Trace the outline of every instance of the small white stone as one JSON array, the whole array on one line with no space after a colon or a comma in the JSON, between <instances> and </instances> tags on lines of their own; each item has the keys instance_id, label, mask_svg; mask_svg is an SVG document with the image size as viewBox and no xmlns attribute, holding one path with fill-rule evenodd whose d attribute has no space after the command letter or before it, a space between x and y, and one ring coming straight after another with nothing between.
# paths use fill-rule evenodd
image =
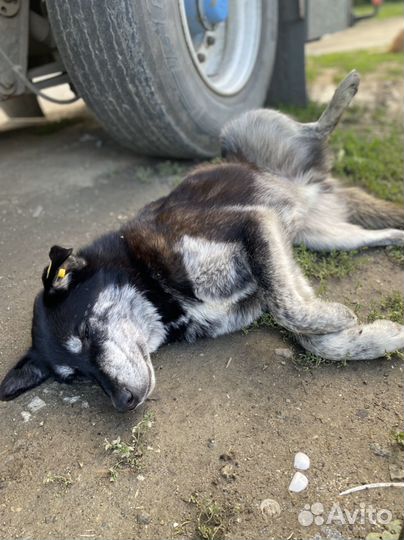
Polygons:
<instances>
[{"instance_id":1,"label":"small white stone","mask_svg":"<svg viewBox=\"0 0 404 540\"><path fill-rule=\"evenodd\" d=\"M308 479L304 474L300 472L296 472L293 477L288 489L292 492L298 493L304 490L305 490L308 485Z\"/></svg>"},{"instance_id":2,"label":"small white stone","mask_svg":"<svg viewBox=\"0 0 404 540\"><path fill-rule=\"evenodd\" d=\"M27 406L28 409L33 413L34 413L46 406L46 404L42 399L37 396L33 398Z\"/></svg>"},{"instance_id":3,"label":"small white stone","mask_svg":"<svg viewBox=\"0 0 404 540\"><path fill-rule=\"evenodd\" d=\"M31 416L32 416L30 412L26 411L22 411L21 413L22 419L23 417L24 422L28 422L31 418Z\"/></svg>"},{"instance_id":4,"label":"small white stone","mask_svg":"<svg viewBox=\"0 0 404 540\"><path fill-rule=\"evenodd\" d=\"M33 212L33 218L38 218L42 212L43 211L43 207L40 205L36 207Z\"/></svg>"},{"instance_id":5,"label":"small white stone","mask_svg":"<svg viewBox=\"0 0 404 540\"><path fill-rule=\"evenodd\" d=\"M89 404L88 401L84 400L81 404L82 409L83 408L87 408L85 409L89 408Z\"/></svg>"},{"instance_id":6,"label":"small white stone","mask_svg":"<svg viewBox=\"0 0 404 540\"><path fill-rule=\"evenodd\" d=\"M310 467L310 459L305 453L301 452L297 452L294 459L294 466L296 469L303 470L308 470Z\"/></svg>"},{"instance_id":7,"label":"small white stone","mask_svg":"<svg viewBox=\"0 0 404 540\"><path fill-rule=\"evenodd\" d=\"M63 398L63 401L69 404L73 404L79 401L80 400L80 396L67 396Z\"/></svg>"},{"instance_id":8,"label":"small white stone","mask_svg":"<svg viewBox=\"0 0 404 540\"><path fill-rule=\"evenodd\" d=\"M293 357L293 350L292 350L288 348L278 348L274 351L277 356L287 359L292 359Z\"/></svg>"},{"instance_id":9,"label":"small white stone","mask_svg":"<svg viewBox=\"0 0 404 540\"><path fill-rule=\"evenodd\" d=\"M136 475L138 476L136 477L138 481L144 481L145 479L145 477L143 475L139 474L140 475Z\"/></svg>"}]
</instances>

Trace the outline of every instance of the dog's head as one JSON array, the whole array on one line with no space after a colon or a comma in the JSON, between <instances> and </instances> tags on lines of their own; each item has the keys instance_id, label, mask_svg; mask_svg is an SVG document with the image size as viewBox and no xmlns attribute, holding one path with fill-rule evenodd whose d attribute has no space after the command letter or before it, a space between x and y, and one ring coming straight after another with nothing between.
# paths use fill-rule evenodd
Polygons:
<instances>
[{"instance_id":1,"label":"dog's head","mask_svg":"<svg viewBox=\"0 0 404 540\"><path fill-rule=\"evenodd\" d=\"M127 411L144 402L154 387L154 373L149 354L147 329L148 321L153 319L152 308L135 288L129 284L125 276L108 270L91 269L84 258L73 255L72 250L54 246L50 252L50 265L45 269L42 277L44 289L35 299L32 330L32 346L6 376L0 386L0 400L11 400L28 390L37 386L51 376L60 382L72 383L79 378L91 379L97 382L111 399L115 408L121 411Z\"/></svg>"}]
</instances>

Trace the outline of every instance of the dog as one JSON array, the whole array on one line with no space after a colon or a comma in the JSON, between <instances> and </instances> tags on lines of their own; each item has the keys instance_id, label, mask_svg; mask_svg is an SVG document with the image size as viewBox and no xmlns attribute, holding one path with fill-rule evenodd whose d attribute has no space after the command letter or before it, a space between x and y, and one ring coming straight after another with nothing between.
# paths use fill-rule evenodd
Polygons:
<instances>
[{"instance_id":1,"label":"dog","mask_svg":"<svg viewBox=\"0 0 404 540\"><path fill-rule=\"evenodd\" d=\"M266 312L270 312L278 323L293 333L304 348L327 359L372 359L404 347L404 327L387 319L361 325L349 307L317 298L293 257L293 244L302 244L314 250L350 250L368 246L404 245L404 217L402 209L390 203L376 199L354 187L344 187L331 177L326 141L359 88L359 74L354 70L339 85L331 101L317 122L302 124L274 110L249 111L225 125L221 134L223 163L198 166L169 195L147 205L137 216L118 231L109 233L74 253L72 249L53 246L49 252L50 263L42 274L43 289L35 299L32 328L32 346L18 363L8 372L0 386L0 399L9 401L51 377L62 383L70 383L83 376L97 381L118 411L128 411L143 403L154 390L155 377L150 355L164 344L174 340L192 341L204 337L214 337L244 328Z\"/></svg>"}]
</instances>

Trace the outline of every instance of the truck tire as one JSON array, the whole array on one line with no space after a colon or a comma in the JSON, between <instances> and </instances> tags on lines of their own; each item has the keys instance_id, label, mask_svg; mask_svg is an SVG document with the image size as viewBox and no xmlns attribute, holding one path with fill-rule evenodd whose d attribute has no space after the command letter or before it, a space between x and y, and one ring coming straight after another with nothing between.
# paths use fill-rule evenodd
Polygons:
<instances>
[{"instance_id":1,"label":"truck tire","mask_svg":"<svg viewBox=\"0 0 404 540\"><path fill-rule=\"evenodd\" d=\"M244 7L253 5L259 16L259 27L255 33L257 37L249 59L251 67L239 85L215 87L216 79L221 81L221 74L211 78L202 74L189 43L190 34L184 25L184 0L48 0L47 5L50 22L58 49L75 89L94 112L105 129L122 144L142 154L180 158L211 157L219 151L218 134L226 121L248 109L259 107L264 103L271 78L276 51L278 20L278 0L231 0L231 10L237 3ZM240 17L241 10L236 21L228 21L225 28L233 28L233 38L241 33L232 24L244 25L244 33L250 23L248 18ZM243 54L239 53L239 70L243 71Z\"/></svg>"}]
</instances>

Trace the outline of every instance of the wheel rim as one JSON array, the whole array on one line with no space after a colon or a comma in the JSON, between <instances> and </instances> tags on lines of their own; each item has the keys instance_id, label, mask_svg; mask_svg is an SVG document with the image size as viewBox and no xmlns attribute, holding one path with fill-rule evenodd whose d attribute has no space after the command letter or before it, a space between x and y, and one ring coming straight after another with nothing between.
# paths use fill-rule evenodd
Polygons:
<instances>
[{"instance_id":1,"label":"wheel rim","mask_svg":"<svg viewBox=\"0 0 404 540\"><path fill-rule=\"evenodd\" d=\"M234 95L242 90L248 82L257 60L261 35L262 5L262 0L230 0L227 14L227 1L223 0L217 4L224 4L225 9L217 13L218 17L206 16L204 10L209 2L205 0L178 0L180 10L182 26L186 42L194 64L199 74L209 88L218 94L226 96Z\"/></svg>"}]
</instances>

